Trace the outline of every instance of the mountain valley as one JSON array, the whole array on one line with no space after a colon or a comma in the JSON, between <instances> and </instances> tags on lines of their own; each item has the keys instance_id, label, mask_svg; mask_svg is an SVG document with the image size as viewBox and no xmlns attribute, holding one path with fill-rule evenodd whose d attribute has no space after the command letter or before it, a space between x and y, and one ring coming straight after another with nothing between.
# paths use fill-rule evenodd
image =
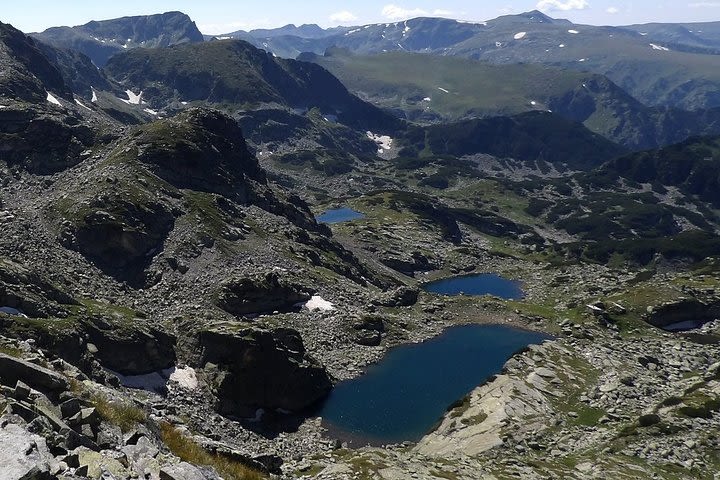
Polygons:
<instances>
[{"instance_id":1,"label":"mountain valley","mask_svg":"<svg viewBox=\"0 0 720 480\"><path fill-rule=\"evenodd\" d=\"M720 138L720 23L594 27L551 18L536 11L476 24L426 17L395 23L325 29L311 24L204 37L190 17L179 12L98 21L28 35L0 22L0 389L0 463L8 479L371 479L642 478L715 480L720 474ZM391 443L368 441L357 432L338 433L319 412L340 382L363 378L399 348L432 339L462 325L497 325L538 334L539 341L497 361L504 366L456 400L422 437ZM431 281L491 273L515 283L520 296L434 294L427 288ZM327 223L320 214L350 208L355 218Z\"/></svg>"}]
</instances>

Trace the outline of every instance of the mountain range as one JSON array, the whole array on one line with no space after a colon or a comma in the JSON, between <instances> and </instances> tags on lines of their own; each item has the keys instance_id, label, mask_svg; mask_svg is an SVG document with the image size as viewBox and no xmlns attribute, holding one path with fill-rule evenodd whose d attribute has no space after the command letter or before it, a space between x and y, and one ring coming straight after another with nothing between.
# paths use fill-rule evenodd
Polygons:
<instances>
[{"instance_id":1,"label":"mountain range","mask_svg":"<svg viewBox=\"0 0 720 480\"><path fill-rule=\"evenodd\" d=\"M718 75L715 39L720 26L716 23L689 25L670 24L626 27L602 27L573 24L566 20L556 20L536 10L522 14L506 16L476 24L436 18L417 18L406 21L353 27L319 38L307 38L295 35L266 35L262 32L242 34L245 39L280 56L294 57L306 51L322 55L329 47L340 47L359 54L405 51L468 58L494 64L528 63L554 66L604 75L640 101L648 105L677 107L690 110L720 106L720 100L717 96ZM686 36L667 33L678 30L687 32Z\"/></svg>"}]
</instances>

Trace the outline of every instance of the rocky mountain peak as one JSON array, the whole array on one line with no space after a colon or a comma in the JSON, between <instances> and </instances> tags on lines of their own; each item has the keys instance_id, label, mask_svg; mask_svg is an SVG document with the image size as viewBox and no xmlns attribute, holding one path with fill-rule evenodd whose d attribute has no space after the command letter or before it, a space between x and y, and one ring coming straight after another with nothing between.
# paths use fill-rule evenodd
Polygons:
<instances>
[{"instance_id":1,"label":"rocky mountain peak","mask_svg":"<svg viewBox=\"0 0 720 480\"><path fill-rule=\"evenodd\" d=\"M112 55L123 50L140 47L148 48L161 47L185 43L194 43L203 42L204 38L194 22L183 12L168 12L162 14L126 17L108 20L92 21L84 25L72 27L54 27L38 33L33 33L32 36L56 47L77 50L87 55L98 66L103 66Z\"/></svg>"},{"instance_id":2,"label":"rocky mountain peak","mask_svg":"<svg viewBox=\"0 0 720 480\"><path fill-rule=\"evenodd\" d=\"M148 128L141 129L132 142L138 147L138 160L150 166L154 173L170 183L179 187L221 193L229 193L247 178L263 181L264 175L257 161L248 150L239 127L233 119L219 112L202 108L193 108L173 118L159 121Z\"/></svg>"}]
</instances>

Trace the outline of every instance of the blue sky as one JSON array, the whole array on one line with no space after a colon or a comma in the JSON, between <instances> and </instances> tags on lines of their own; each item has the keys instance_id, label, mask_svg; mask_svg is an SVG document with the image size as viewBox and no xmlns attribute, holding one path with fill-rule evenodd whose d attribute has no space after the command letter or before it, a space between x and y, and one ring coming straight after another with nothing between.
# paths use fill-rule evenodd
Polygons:
<instances>
[{"instance_id":1,"label":"blue sky","mask_svg":"<svg viewBox=\"0 0 720 480\"><path fill-rule=\"evenodd\" d=\"M577 23L612 25L653 22L683 22L720 20L720 0L477 0L357 0L349 1L323 0L285 1L275 0L253 1L223 0L169 0L152 1L126 0L114 2L103 2L96 0L76 0L65 2L46 0L25 0L17 2L5 2L0 13L0 21L12 24L25 32L38 31L56 25L78 25L94 20L179 10L189 14L196 22L203 33L215 34L244 29L275 27L287 24L317 23L322 26L355 25L402 20L418 16L438 16L480 21L511 13L518 13L538 8L557 18L568 18Z\"/></svg>"}]
</instances>

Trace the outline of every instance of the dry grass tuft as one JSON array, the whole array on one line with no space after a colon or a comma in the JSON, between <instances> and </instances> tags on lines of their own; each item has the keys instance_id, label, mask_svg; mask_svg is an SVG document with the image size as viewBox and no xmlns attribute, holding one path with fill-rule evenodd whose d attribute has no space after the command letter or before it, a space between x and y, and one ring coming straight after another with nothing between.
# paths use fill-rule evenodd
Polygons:
<instances>
[{"instance_id":1,"label":"dry grass tuft","mask_svg":"<svg viewBox=\"0 0 720 480\"><path fill-rule=\"evenodd\" d=\"M255 470L240 462L218 454L210 453L180 431L168 423L161 423L160 426L163 441L172 453L179 457L183 461L193 464L213 467L222 476L227 480L262 480L266 478L262 473Z\"/></svg>"},{"instance_id":2,"label":"dry grass tuft","mask_svg":"<svg viewBox=\"0 0 720 480\"><path fill-rule=\"evenodd\" d=\"M128 432L138 424L143 423L147 420L146 413L141 409L133 405L119 402L111 402L104 396L96 394L91 397L91 401L100 416L107 421L119 427L123 433Z\"/></svg>"}]
</instances>

